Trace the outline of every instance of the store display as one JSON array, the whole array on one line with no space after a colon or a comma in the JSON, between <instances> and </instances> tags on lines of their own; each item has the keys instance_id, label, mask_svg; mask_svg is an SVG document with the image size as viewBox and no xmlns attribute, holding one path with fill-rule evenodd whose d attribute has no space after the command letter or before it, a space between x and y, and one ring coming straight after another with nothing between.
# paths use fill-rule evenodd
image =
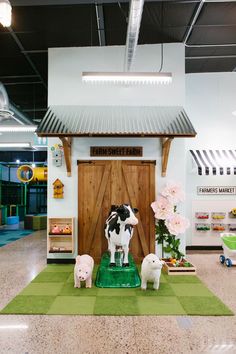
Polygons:
<instances>
[{"instance_id":1,"label":"store display","mask_svg":"<svg viewBox=\"0 0 236 354\"><path fill-rule=\"evenodd\" d=\"M76 263L74 269L74 287L76 288L80 288L81 286L81 281L85 281L85 287L87 288L91 288L92 286L92 276L94 265L94 261L92 257L88 255L84 254L86 255L77 256L76 259Z\"/></svg>"},{"instance_id":2,"label":"store display","mask_svg":"<svg viewBox=\"0 0 236 354\"><path fill-rule=\"evenodd\" d=\"M210 231L211 227L210 224L199 223L195 223L195 229L198 231Z\"/></svg>"},{"instance_id":3,"label":"store display","mask_svg":"<svg viewBox=\"0 0 236 354\"><path fill-rule=\"evenodd\" d=\"M226 213L224 212L212 212L211 215L212 219L216 220L220 220L225 219Z\"/></svg>"},{"instance_id":4,"label":"store display","mask_svg":"<svg viewBox=\"0 0 236 354\"><path fill-rule=\"evenodd\" d=\"M229 231L236 231L236 224L229 224L228 227L229 227Z\"/></svg>"},{"instance_id":5,"label":"store display","mask_svg":"<svg viewBox=\"0 0 236 354\"><path fill-rule=\"evenodd\" d=\"M196 218L199 219L209 219L209 213L207 212L196 212L195 215Z\"/></svg>"},{"instance_id":6,"label":"store display","mask_svg":"<svg viewBox=\"0 0 236 354\"><path fill-rule=\"evenodd\" d=\"M225 231L227 226L225 225L227 224L214 224L213 222L212 226L212 230L215 231Z\"/></svg>"},{"instance_id":7,"label":"store display","mask_svg":"<svg viewBox=\"0 0 236 354\"><path fill-rule=\"evenodd\" d=\"M74 239L73 222L73 218L49 218L48 221L48 252L51 253L73 253L74 245Z\"/></svg>"},{"instance_id":8,"label":"store display","mask_svg":"<svg viewBox=\"0 0 236 354\"><path fill-rule=\"evenodd\" d=\"M232 208L232 209L229 213L229 218L236 218L236 208Z\"/></svg>"},{"instance_id":9,"label":"store display","mask_svg":"<svg viewBox=\"0 0 236 354\"><path fill-rule=\"evenodd\" d=\"M158 291L159 287L159 286L161 271L164 262L159 259L157 255L150 253L152 254L149 254L143 259L141 267L141 289L146 291L147 287L147 282L153 282L153 289Z\"/></svg>"}]
</instances>

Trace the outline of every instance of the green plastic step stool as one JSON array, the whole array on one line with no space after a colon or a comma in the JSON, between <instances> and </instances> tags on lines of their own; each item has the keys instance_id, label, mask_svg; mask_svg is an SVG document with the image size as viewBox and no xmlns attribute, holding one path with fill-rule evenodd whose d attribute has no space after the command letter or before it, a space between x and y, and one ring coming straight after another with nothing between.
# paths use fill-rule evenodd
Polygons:
<instances>
[{"instance_id":1,"label":"green plastic step stool","mask_svg":"<svg viewBox=\"0 0 236 354\"><path fill-rule=\"evenodd\" d=\"M110 261L110 256L109 251L103 254L100 265L98 269L95 284L97 287L104 288L133 288L140 287L141 282L138 271L133 258L130 253L128 257L129 261L129 267L122 267L122 262L121 258L122 256L120 252L115 252L115 257L116 267L109 267Z\"/></svg>"}]
</instances>

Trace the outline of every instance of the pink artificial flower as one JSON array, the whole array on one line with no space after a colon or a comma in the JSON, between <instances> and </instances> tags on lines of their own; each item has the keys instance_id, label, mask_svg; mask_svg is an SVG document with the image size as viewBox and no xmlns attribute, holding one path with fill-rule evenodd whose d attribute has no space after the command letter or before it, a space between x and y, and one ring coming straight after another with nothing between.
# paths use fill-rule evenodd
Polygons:
<instances>
[{"instance_id":1,"label":"pink artificial flower","mask_svg":"<svg viewBox=\"0 0 236 354\"><path fill-rule=\"evenodd\" d=\"M176 213L174 213L165 221L165 225L166 225L170 233L176 236L185 232L185 231L190 225L189 220L183 216L180 215Z\"/></svg>"},{"instance_id":2,"label":"pink artificial flower","mask_svg":"<svg viewBox=\"0 0 236 354\"><path fill-rule=\"evenodd\" d=\"M163 190L161 194L174 204L175 204L181 201L184 201L185 197L184 192L179 184L171 182L168 182Z\"/></svg>"},{"instance_id":3,"label":"pink artificial flower","mask_svg":"<svg viewBox=\"0 0 236 354\"><path fill-rule=\"evenodd\" d=\"M161 219L165 220L165 219L170 217L173 213L173 204L167 199L163 197L159 197L158 200L152 203L151 206L155 214L155 218L157 219Z\"/></svg>"}]
</instances>

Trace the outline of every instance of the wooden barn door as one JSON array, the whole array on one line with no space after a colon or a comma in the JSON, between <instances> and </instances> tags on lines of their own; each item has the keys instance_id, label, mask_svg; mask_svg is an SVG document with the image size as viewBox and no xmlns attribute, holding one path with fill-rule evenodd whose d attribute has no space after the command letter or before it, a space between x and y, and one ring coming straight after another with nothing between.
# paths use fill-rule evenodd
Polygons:
<instances>
[{"instance_id":1,"label":"wooden barn door","mask_svg":"<svg viewBox=\"0 0 236 354\"><path fill-rule=\"evenodd\" d=\"M147 253L154 252L155 235L154 228L154 216L150 206L151 202L155 200L155 163L152 161L127 161L118 160L114 161L78 161L78 251L80 255L86 253L94 257L95 261L99 263L102 253L107 250L107 241L104 235L104 224L110 210L112 204L119 205L125 203L130 204L140 210L137 216L139 221L130 244L130 249L136 261L140 262Z\"/></svg>"}]
</instances>

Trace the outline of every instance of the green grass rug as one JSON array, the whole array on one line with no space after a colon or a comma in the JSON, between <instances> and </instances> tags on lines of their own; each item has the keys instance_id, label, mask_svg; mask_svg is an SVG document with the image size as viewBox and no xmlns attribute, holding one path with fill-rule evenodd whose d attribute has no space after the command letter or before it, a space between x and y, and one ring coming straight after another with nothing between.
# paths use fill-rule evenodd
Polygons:
<instances>
[{"instance_id":1,"label":"green grass rug","mask_svg":"<svg viewBox=\"0 0 236 354\"><path fill-rule=\"evenodd\" d=\"M162 274L161 279L160 287L158 291L152 290L150 285L146 291L143 291L139 288L98 288L94 286L90 289L83 288L79 289L74 287L73 272L74 265L48 265L30 284L1 311L1 314L25 314L80 315L205 315L209 316L216 315L233 315L232 311L225 305L195 276L170 276ZM93 285L97 268L95 266L93 277Z\"/></svg>"}]
</instances>

